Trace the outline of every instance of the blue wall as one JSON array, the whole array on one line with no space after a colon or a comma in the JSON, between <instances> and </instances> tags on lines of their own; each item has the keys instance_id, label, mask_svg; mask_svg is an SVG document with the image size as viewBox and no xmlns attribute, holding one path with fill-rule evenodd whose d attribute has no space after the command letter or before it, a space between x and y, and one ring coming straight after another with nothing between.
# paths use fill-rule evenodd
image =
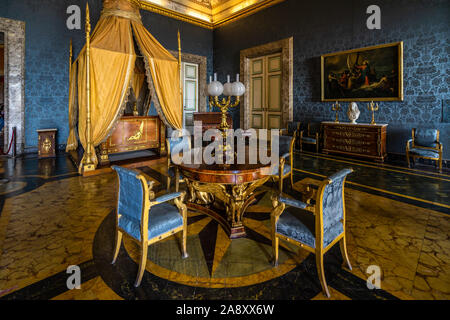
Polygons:
<instances>
[{"instance_id":1,"label":"blue wall","mask_svg":"<svg viewBox=\"0 0 450 320\"><path fill-rule=\"evenodd\" d=\"M37 129L46 128L58 128L58 144L65 145L68 135L68 80L69 40L73 38L74 54L75 59L85 42L84 25L86 0L1 0L0 11L0 17L24 21L26 25L25 90L25 152L37 151ZM212 57L213 35L212 31L173 19L141 10L143 23L158 40L168 49L177 51L177 30L181 29L183 52L207 56L208 60L208 72L212 72ZM74 4L79 5L82 10L82 30L68 30L66 26L66 20L68 16L66 12L67 7ZM99 20L102 0L89 0L91 21L93 28Z\"/></svg>"},{"instance_id":2,"label":"blue wall","mask_svg":"<svg viewBox=\"0 0 450 320\"><path fill-rule=\"evenodd\" d=\"M374 1L358 0L349 1L319 0L312 2L288 0L282 3L233 23L212 31L142 10L143 23L167 49L177 50L177 29L181 30L183 51L208 57L208 76L214 68L223 82L226 74L239 73L239 50L294 36L294 120L333 120L330 103L320 103L320 54L404 40L404 72L405 100L401 102L381 102L381 111L377 113L377 122L389 122L388 137L388 151L402 153L412 127L438 127L441 131L441 139L446 145L444 158L450 159L450 125L441 122L443 99L449 99L450 74L448 61L450 52L449 33L449 1L420 1L416 0L376 1L382 11L382 30L369 31L366 27L366 8ZM26 21L25 137L26 150L36 150L37 140L36 129L54 127L59 129L58 144L65 144L68 133L68 41L73 38L75 57L84 45L84 31L66 29L66 8L74 3L82 7L84 23L85 0L1 0L0 17ZM101 0L90 0L91 19L94 26L98 20L101 9ZM360 104L362 112L360 122L370 121L370 113ZM239 124L239 109L233 113L235 125ZM344 111L340 114L341 120L346 118Z\"/></svg>"},{"instance_id":3,"label":"blue wall","mask_svg":"<svg viewBox=\"0 0 450 320\"><path fill-rule=\"evenodd\" d=\"M388 123L388 152L404 153L406 140L410 138L412 127L432 127L441 129L441 141L445 144L444 153L445 159L450 159L450 124L442 122L443 99L449 99L450 72L449 68L450 42L450 1L417 1L413 0L383 1L369 1L363 0L344 1L326 0L308 1L289 0L231 24L219 28L214 31L214 70L224 79L225 75L239 72L239 59L240 50L294 36L294 120L313 121L334 120L334 114L331 110L331 103L320 102L320 58L322 54L380 44L404 41L404 88L405 98L403 102L380 102L381 111L376 114L377 123ZM370 4L379 4L382 14L382 30L368 30L366 26L367 15L366 10ZM359 103L361 114L359 122L369 122L372 114L366 110L366 103ZM235 125L239 125L240 110L235 110L233 116ZM339 119L347 119L345 105Z\"/></svg>"}]
</instances>

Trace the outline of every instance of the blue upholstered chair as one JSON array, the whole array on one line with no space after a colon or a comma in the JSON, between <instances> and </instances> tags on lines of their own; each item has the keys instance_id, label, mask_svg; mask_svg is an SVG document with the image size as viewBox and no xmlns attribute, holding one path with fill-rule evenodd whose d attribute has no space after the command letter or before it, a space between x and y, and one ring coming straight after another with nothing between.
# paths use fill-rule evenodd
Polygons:
<instances>
[{"instance_id":1,"label":"blue upholstered chair","mask_svg":"<svg viewBox=\"0 0 450 320\"><path fill-rule=\"evenodd\" d=\"M308 123L306 133L305 130L301 130L299 134L300 146L300 151L302 151L304 143L309 144L315 145L316 147L316 153L320 152L319 151L320 138L319 140L320 133L320 123Z\"/></svg>"},{"instance_id":2,"label":"blue upholstered chair","mask_svg":"<svg viewBox=\"0 0 450 320\"><path fill-rule=\"evenodd\" d=\"M271 215L272 229L272 239L274 260L274 264L278 265L278 255L279 239L284 240L297 245L316 255L316 265L320 282L324 293L328 298L330 296L325 277L323 259L325 253L339 241L343 259L351 271L351 265L349 261L346 248L345 231L345 213L344 186L347 175L354 171L351 169L345 169L329 177L322 182L318 189L315 200L315 208L314 213L305 209L311 206L298 200L277 196L272 198L274 208Z\"/></svg>"},{"instance_id":3,"label":"blue upholstered chair","mask_svg":"<svg viewBox=\"0 0 450 320\"><path fill-rule=\"evenodd\" d=\"M291 180L291 188L293 185L293 152L295 141L295 136L279 135L279 165L273 166L272 179L279 182L279 192L282 193L283 187L283 179L290 176Z\"/></svg>"},{"instance_id":4,"label":"blue upholstered chair","mask_svg":"<svg viewBox=\"0 0 450 320\"><path fill-rule=\"evenodd\" d=\"M175 139L173 138L166 139L166 143L168 152L167 158L168 164L167 187L167 191L171 190L170 189L171 183L171 179L174 178L175 180L175 191L178 192L179 190L179 182L184 178L180 174L179 169L172 161L172 152L175 148L179 150L186 150L191 151L191 140L189 135L185 135Z\"/></svg>"},{"instance_id":5,"label":"blue upholstered chair","mask_svg":"<svg viewBox=\"0 0 450 320\"><path fill-rule=\"evenodd\" d=\"M412 138L407 142L406 149L406 153L407 157L408 167L410 167L410 159L412 156L414 163L416 158L422 158L434 160L439 163L439 171L442 172L442 165L443 145L439 141L439 130L433 129L412 129Z\"/></svg>"},{"instance_id":6,"label":"blue upholstered chair","mask_svg":"<svg viewBox=\"0 0 450 320\"><path fill-rule=\"evenodd\" d=\"M187 208L184 202L185 193L178 192L164 195L155 199L154 191L151 191L153 185L153 181L148 181L145 176L138 171L116 166L111 166L117 173L119 180L119 186L117 210L117 223L116 244L112 264L114 264L117 258L121 244L123 232L127 234L141 245L141 257L138 274L136 279L135 286L139 286L145 269L147 258L148 246L169 237L178 232L183 231L182 242L182 257L187 259L188 255L186 249L187 227ZM167 202L174 200L176 206Z\"/></svg>"},{"instance_id":7,"label":"blue upholstered chair","mask_svg":"<svg viewBox=\"0 0 450 320\"><path fill-rule=\"evenodd\" d=\"M291 121L287 123L287 128L281 130L281 135L293 136L296 139L295 142L298 143L299 139L300 130L301 122L295 121Z\"/></svg>"}]
</instances>

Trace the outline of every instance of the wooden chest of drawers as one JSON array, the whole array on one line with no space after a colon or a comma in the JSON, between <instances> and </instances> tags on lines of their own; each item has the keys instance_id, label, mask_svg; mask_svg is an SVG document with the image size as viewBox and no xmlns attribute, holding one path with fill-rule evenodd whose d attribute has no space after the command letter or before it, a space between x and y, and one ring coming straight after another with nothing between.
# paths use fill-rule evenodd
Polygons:
<instances>
[{"instance_id":1,"label":"wooden chest of drawers","mask_svg":"<svg viewBox=\"0 0 450 320\"><path fill-rule=\"evenodd\" d=\"M387 124L378 124L374 125L366 124L336 123L332 122L322 122L324 144L322 152L327 153L337 153L355 156L366 157L374 159L379 161L383 161L387 155L386 148L386 140Z\"/></svg>"}]
</instances>

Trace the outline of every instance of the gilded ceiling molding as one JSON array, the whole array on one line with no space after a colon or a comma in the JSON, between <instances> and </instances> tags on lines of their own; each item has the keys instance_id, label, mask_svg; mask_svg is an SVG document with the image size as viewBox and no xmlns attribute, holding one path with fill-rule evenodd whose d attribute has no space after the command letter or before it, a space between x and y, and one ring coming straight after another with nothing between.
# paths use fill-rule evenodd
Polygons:
<instances>
[{"instance_id":1,"label":"gilded ceiling molding","mask_svg":"<svg viewBox=\"0 0 450 320\"><path fill-rule=\"evenodd\" d=\"M194 10L192 10L192 14L184 13L142 0L140 0L141 9L163 15L209 29L213 29L227 24L248 16L266 8L285 1L286 0L262 0L242 9L235 10L243 1L235 1L229 6L219 12L218 7L212 9L210 15L208 15L210 22L205 19L198 18L194 16ZM190 6L184 6L186 11L190 10ZM201 14L206 15L202 11Z\"/></svg>"},{"instance_id":2,"label":"gilded ceiling molding","mask_svg":"<svg viewBox=\"0 0 450 320\"><path fill-rule=\"evenodd\" d=\"M260 2L245 8L240 11L233 13L226 17L222 19L217 21L213 20L213 28L217 28L224 25L231 23L239 19L245 18L246 17L257 12L282 2L286 0L266 0L261 2Z\"/></svg>"},{"instance_id":3,"label":"gilded ceiling molding","mask_svg":"<svg viewBox=\"0 0 450 320\"><path fill-rule=\"evenodd\" d=\"M213 29L213 23L209 22L184 14L180 13L176 11L165 8L152 3L141 1L141 9L145 10L173 18L182 21L186 22L205 28L209 29Z\"/></svg>"}]
</instances>

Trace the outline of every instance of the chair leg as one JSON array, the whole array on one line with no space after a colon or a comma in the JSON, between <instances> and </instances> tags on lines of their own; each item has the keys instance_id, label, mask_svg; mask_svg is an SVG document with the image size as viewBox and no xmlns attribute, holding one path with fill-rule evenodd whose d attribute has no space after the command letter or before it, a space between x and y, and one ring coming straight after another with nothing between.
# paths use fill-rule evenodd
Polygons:
<instances>
[{"instance_id":1,"label":"chair leg","mask_svg":"<svg viewBox=\"0 0 450 320\"><path fill-rule=\"evenodd\" d=\"M169 176L167 178L167 192L171 191L170 190L170 188L171 180Z\"/></svg>"},{"instance_id":2,"label":"chair leg","mask_svg":"<svg viewBox=\"0 0 450 320\"><path fill-rule=\"evenodd\" d=\"M316 146L316 152L318 155L319 151L319 144L317 141Z\"/></svg>"},{"instance_id":3,"label":"chair leg","mask_svg":"<svg viewBox=\"0 0 450 320\"><path fill-rule=\"evenodd\" d=\"M135 286L135 287L139 287L141 283L142 278L144 273L147 260L148 246L147 244L141 244L142 249L141 253L141 257L138 274L136 279Z\"/></svg>"},{"instance_id":4,"label":"chair leg","mask_svg":"<svg viewBox=\"0 0 450 320\"><path fill-rule=\"evenodd\" d=\"M343 259L345 263L346 263L349 270L352 270L352 267L349 260L346 245L346 240L345 235L340 241L340 248Z\"/></svg>"},{"instance_id":5,"label":"chair leg","mask_svg":"<svg viewBox=\"0 0 450 320\"><path fill-rule=\"evenodd\" d=\"M115 264L116 260L118 256L118 254L120 250L122 239L122 233L121 231L117 231L116 238L116 243L115 247L114 252L112 263L113 264Z\"/></svg>"},{"instance_id":6,"label":"chair leg","mask_svg":"<svg viewBox=\"0 0 450 320\"><path fill-rule=\"evenodd\" d=\"M183 226L182 243L182 248L183 252L182 254L182 258L185 259L189 257L187 251L187 219L184 219Z\"/></svg>"},{"instance_id":7,"label":"chair leg","mask_svg":"<svg viewBox=\"0 0 450 320\"><path fill-rule=\"evenodd\" d=\"M294 190L293 174L293 168L291 168L290 180L291 182L291 189Z\"/></svg>"},{"instance_id":8,"label":"chair leg","mask_svg":"<svg viewBox=\"0 0 450 320\"><path fill-rule=\"evenodd\" d=\"M273 264L275 267L278 266L279 250L279 238L275 235L273 235L272 240L273 258Z\"/></svg>"},{"instance_id":9,"label":"chair leg","mask_svg":"<svg viewBox=\"0 0 450 320\"><path fill-rule=\"evenodd\" d=\"M408 168L411 168L411 165L410 161L409 152L406 153L407 160Z\"/></svg>"},{"instance_id":10,"label":"chair leg","mask_svg":"<svg viewBox=\"0 0 450 320\"><path fill-rule=\"evenodd\" d=\"M439 162L439 172L442 173L442 157L440 157Z\"/></svg>"},{"instance_id":11,"label":"chair leg","mask_svg":"<svg viewBox=\"0 0 450 320\"><path fill-rule=\"evenodd\" d=\"M175 187L176 185L175 190L177 192L179 192L179 185L180 175L178 167L176 168L175 181Z\"/></svg>"},{"instance_id":12,"label":"chair leg","mask_svg":"<svg viewBox=\"0 0 450 320\"><path fill-rule=\"evenodd\" d=\"M324 270L324 264L323 253L321 252L317 252L316 250L316 265L319 278L323 292L327 298L330 298L330 294L327 285Z\"/></svg>"},{"instance_id":13,"label":"chair leg","mask_svg":"<svg viewBox=\"0 0 450 320\"><path fill-rule=\"evenodd\" d=\"M282 194L283 188L283 183L284 179L281 175L280 177L279 182L279 193Z\"/></svg>"}]
</instances>

